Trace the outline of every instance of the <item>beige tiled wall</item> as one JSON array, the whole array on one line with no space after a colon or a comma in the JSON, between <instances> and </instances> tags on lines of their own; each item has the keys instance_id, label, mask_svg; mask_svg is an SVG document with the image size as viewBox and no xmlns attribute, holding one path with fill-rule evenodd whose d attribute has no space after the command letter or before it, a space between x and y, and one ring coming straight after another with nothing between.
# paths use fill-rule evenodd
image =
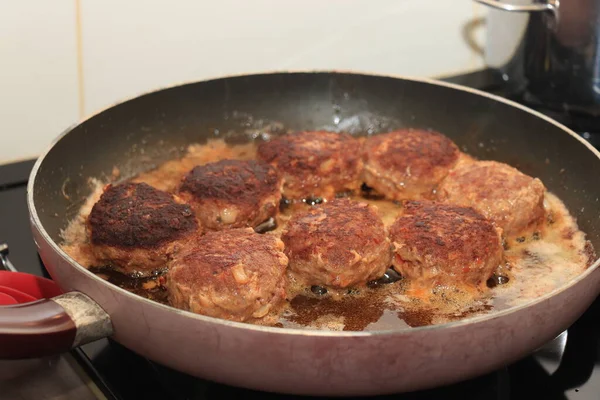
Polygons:
<instances>
[{"instance_id":1,"label":"beige tiled wall","mask_svg":"<svg viewBox=\"0 0 600 400\"><path fill-rule=\"evenodd\" d=\"M56 1L32 0L28 2L11 2L0 15L0 49L4 72L0 77L0 125L2 136L0 143L0 163L36 155L64 129L79 119L122 99L163 86L179 82L223 75L270 70L301 69L341 69L435 77L473 70L483 66L482 56L464 39L465 32L484 12L470 0L327 0L283 1L271 0L233 1L182 0L175 2L146 0ZM477 29L475 39L479 42L484 35Z\"/></svg>"},{"instance_id":2,"label":"beige tiled wall","mask_svg":"<svg viewBox=\"0 0 600 400\"><path fill-rule=\"evenodd\" d=\"M75 20L73 3L69 1L53 1L33 0L26 2L3 2L0 14L0 163L11 160L34 156L40 152L49 142L70 124L77 120L78 114Z\"/></svg>"}]
</instances>

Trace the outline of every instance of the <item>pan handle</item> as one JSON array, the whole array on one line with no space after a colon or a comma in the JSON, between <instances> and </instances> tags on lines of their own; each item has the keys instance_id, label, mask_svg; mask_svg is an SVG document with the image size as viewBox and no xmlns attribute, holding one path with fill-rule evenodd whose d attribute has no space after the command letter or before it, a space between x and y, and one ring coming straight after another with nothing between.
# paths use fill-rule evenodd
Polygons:
<instances>
[{"instance_id":1,"label":"pan handle","mask_svg":"<svg viewBox=\"0 0 600 400\"><path fill-rule=\"evenodd\" d=\"M0 264L10 271L0 271L0 333L0 359L21 359L42 357L59 354L81 345L112 335L113 329L109 316L97 303L83 293L77 292L62 293L53 281L30 274L16 272L8 260L8 247L0 243Z\"/></svg>"},{"instance_id":2,"label":"pan handle","mask_svg":"<svg viewBox=\"0 0 600 400\"><path fill-rule=\"evenodd\" d=\"M559 19L559 0L548 0L544 2L535 3L523 5L519 4L515 4L507 3L495 0L473 0L481 4L497 9L510 12L535 12L548 11L552 12L557 23Z\"/></svg>"},{"instance_id":3,"label":"pan handle","mask_svg":"<svg viewBox=\"0 0 600 400\"><path fill-rule=\"evenodd\" d=\"M102 308L86 295L78 292L71 292L49 299L43 299L29 303L0 306L0 359L16 359L35 358L59 354L81 345L112 335L113 329L109 316Z\"/></svg>"}]
</instances>

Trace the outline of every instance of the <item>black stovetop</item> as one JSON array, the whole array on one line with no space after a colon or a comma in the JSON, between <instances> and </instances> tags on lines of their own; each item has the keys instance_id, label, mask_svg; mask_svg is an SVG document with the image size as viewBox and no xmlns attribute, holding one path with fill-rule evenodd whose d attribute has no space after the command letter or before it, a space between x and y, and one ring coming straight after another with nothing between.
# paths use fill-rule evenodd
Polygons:
<instances>
[{"instance_id":1,"label":"black stovetop","mask_svg":"<svg viewBox=\"0 0 600 400\"><path fill-rule=\"evenodd\" d=\"M448 398L498 400L515 400L537 398L548 400L600 400L600 297L583 316L563 334L530 356L490 374L457 384L426 391L385 397L397 399L444 399ZM230 395L235 395L254 398L290 398L286 396L244 390L202 380L171 370L137 355L115 342L106 338L74 350L73 354L109 399L144 399L187 400L221 398ZM9 244L11 261L18 270L49 277L38 256L31 234L26 203L26 182L34 161L28 161L0 166L0 243L5 242ZM449 80L502 95L502 87L488 72L455 77ZM596 146L600 147L600 135L587 129L579 130L580 134ZM563 122L577 130L578 125L563 115Z\"/></svg>"}]
</instances>

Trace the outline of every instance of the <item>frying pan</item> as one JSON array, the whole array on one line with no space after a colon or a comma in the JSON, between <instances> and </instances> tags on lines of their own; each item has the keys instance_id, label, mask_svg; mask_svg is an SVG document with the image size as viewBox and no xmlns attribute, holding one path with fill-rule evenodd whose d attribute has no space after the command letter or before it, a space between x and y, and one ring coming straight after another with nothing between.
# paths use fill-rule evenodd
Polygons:
<instances>
[{"instance_id":1,"label":"frying pan","mask_svg":"<svg viewBox=\"0 0 600 400\"><path fill-rule=\"evenodd\" d=\"M239 133L273 121L282 123L288 129L335 129L359 133L378 133L402 127L430 128L446 134L465 151L477 157L508 163L539 179L566 204L595 248L600 250L600 189L596 174L600 169L600 154L570 130L548 118L515 103L474 90L437 81L339 72L287 72L237 76L186 84L149 93L110 107L73 127L59 137L38 160L30 176L27 198L35 241L46 269L66 294L37 302L3 307L0 311L0 358L25 358L61 352L107 335L144 357L188 374L230 385L275 392L316 395L370 395L411 391L451 383L484 374L529 354L570 326L586 310L600 292L599 260L563 287L525 305L441 325L370 332L338 332L264 327L205 317L149 301L109 283L80 266L59 248L60 234L90 192L88 177L109 177L115 165L127 176L181 155L187 144L201 142L218 135L232 142L246 141L250 135Z\"/></svg>"}]
</instances>

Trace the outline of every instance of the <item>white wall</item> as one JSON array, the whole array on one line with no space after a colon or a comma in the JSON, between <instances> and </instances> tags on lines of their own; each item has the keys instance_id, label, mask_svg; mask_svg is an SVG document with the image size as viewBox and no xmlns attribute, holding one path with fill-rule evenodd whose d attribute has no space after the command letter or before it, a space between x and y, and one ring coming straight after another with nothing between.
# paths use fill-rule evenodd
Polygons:
<instances>
[{"instance_id":1,"label":"white wall","mask_svg":"<svg viewBox=\"0 0 600 400\"><path fill-rule=\"evenodd\" d=\"M162 86L184 81L237 73L292 69L338 69L437 77L474 70L483 67L483 59L463 38L465 26L483 15L484 10L469 0L246 0L184 0L171 2L150 0L58 1L31 0L26 2L4 2L0 16L0 163L36 156L63 130L80 119L119 100ZM475 32L479 41L484 32Z\"/></svg>"}]
</instances>

